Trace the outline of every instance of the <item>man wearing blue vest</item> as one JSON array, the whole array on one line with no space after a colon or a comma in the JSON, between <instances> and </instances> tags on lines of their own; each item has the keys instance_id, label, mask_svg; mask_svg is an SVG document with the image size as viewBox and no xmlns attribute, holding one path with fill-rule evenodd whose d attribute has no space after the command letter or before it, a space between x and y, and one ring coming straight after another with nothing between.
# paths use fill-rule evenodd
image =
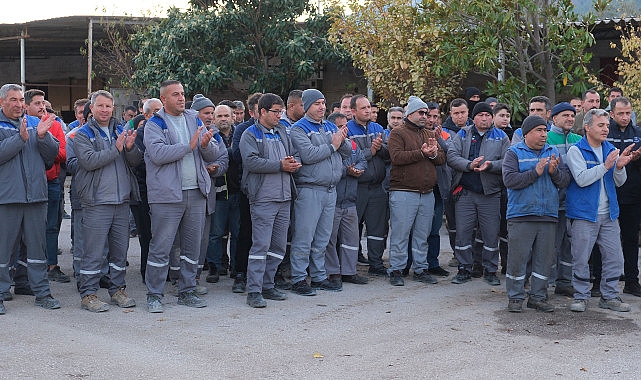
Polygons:
<instances>
[{"instance_id":1,"label":"man wearing blue vest","mask_svg":"<svg viewBox=\"0 0 641 380\"><path fill-rule=\"evenodd\" d=\"M580 312L586 311L590 294L590 275L588 260L595 242L599 247L602 259L602 279L600 283L601 296L598 307L623 312L630 311L630 305L621 301L617 285L623 269L623 256L620 239L620 228L618 222L619 210L616 189L624 184L627 178L625 167L631 160L636 159L641 155L641 151L632 151L634 144L630 144L622 153L606 140L608 135L610 122L608 112L601 109L591 109L584 114L583 125L586 135L567 151L567 164L573 177L568 187L566 195L566 216L570 222L571 249L573 260L573 277L572 284L575 290L574 300L570 307L571 311Z\"/></svg>"},{"instance_id":2,"label":"man wearing blue vest","mask_svg":"<svg viewBox=\"0 0 641 380\"><path fill-rule=\"evenodd\" d=\"M0 314L5 314L4 300L13 298L9 291L11 283L9 271L13 257L21 238L27 250L28 274L31 289L36 296L35 305L48 309L60 309L60 303L51 296L47 272L45 248L45 239L47 207L47 184L45 168L52 165L59 149L59 142L48 132L55 119L51 116L40 118L24 115L25 101L21 86L13 84L4 84L0 89L0 217L4 224L0 231Z\"/></svg>"},{"instance_id":3,"label":"man wearing blue vest","mask_svg":"<svg viewBox=\"0 0 641 380\"><path fill-rule=\"evenodd\" d=\"M213 136L214 130L207 131L198 118L197 111L185 108L185 96L182 84L174 80L167 80L160 85L160 98L164 107L146 123L144 139L148 197L150 206L152 235L150 245L145 278L148 289L147 304L150 313L163 313L162 297L169 268L169 256L176 233L180 230L180 276L178 282L178 304L198 308L207 306L206 302L195 293L201 239L205 220L207 194L211 188L211 179L206 167L208 162L214 162L218 155L218 145L210 142Z\"/></svg>"},{"instance_id":4,"label":"man wearing blue vest","mask_svg":"<svg viewBox=\"0 0 641 380\"><path fill-rule=\"evenodd\" d=\"M80 278L79 291L82 298L81 307L92 312L102 312L109 309L107 304L99 300L96 294L98 290L104 256L103 247L108 244L108 259L111 282L108 290L112 303L124 308L134 307L136 302L125 293L125 277L127 254L129 243L129 207L130 193L139 198L137 184L130 168L137 166L143 156L135 143L136 132L122 129L113 116L113 97L108 91L100 90L92 94L90 104L92 115L82 127L75 134L73 147L78 163L75 179L83 211L81 224L83 240L83 255L79 271Z\"/></svg>"}]
</instances>

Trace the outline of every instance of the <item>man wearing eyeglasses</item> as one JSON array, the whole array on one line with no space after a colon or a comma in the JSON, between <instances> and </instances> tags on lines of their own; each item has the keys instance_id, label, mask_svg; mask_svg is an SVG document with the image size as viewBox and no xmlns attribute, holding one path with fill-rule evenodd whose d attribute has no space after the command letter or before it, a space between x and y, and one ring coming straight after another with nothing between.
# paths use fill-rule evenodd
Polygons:
<instances>
[{"instance_id":1,"label":"man wearing eyeglasses","mask_svg":"<svg viewBox=\"0 0 641 380\"><path fill-rule=\"evenodd\" d=\"M501 285L496 275L499 255L498 240L500 224L500 199L502 183L501 174L502 161L510 143L506 133L492 125L492 109L488 103L478 103L472 111L473 125L464 127L456 134L452 136L452 144L447 153L447 163L453 170L452 193L455 203L456 232L455 255L459 262L458 273L451 282L459 285L471 280L472 258L472 248L474 228L478 225L483 242L482 261L485 282L493 286Z\"/></svg>"},{"instance_id":2,"label":"man wearing eyeglasses","mask_svg":"<svg viewBox=\"0 0 641 380\"><path fill-rule=\"evenodd\" d=\"M426 128L428 120L428 105L416 96L410 96L408 103L403 126L393 129L389 135L388 147L392 165L390 176L390 194L389 198L390 212L390 284L394 286L403 286L404 282L401 271L405 268L408 258L407 250L410 232L412 233L413 262L414 280L425 283L436 283L435 279L428 273L427 254L428 245L427 240L431 227L435 204L433 190L437 182L436 165L445 164L445 153L439 145L434 131Z\"/></svg>"}]
</instances>

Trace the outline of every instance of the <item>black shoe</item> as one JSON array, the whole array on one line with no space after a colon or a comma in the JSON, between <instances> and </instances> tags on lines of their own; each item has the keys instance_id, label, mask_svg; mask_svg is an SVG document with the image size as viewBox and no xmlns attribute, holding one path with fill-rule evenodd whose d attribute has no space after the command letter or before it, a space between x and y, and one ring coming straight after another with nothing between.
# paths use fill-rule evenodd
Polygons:
<instances>
[{"instance_id":1,"label":"black shoe","mask_svg":"<svg viewBox=\"0 0 641 380\"><path fill-rule=\"evenodd\" d=\"M450 272L446 270L439 266L434 268L429 268L427 271L429 274L441 277L445 277L449 276Z\"/></svg>"},{"instance_id":2,"label":"black shoe","mask_svg":"<svg viewBox=\"0 0 641 380\"><path fill-rule=\"evenodd\" d=\"M342 291L342 284L340 284L326 279L319 282L312 281L311 284L312 289L318 290L333 291L335 292Z\"/></svg>"},{"instance_id":3,"label":"black shoe","mask_svg":"<svg viewBox=\"0 0 641 380\"><path fill-rule=\"evenodd\" d=\"M567 285L569 286L556 286L554 292L555 294L560 295L561 295L573 298L574 296L575 290L572 285Z\"/></svg>"},{"instance_id":4,"label":"black shoe","mask_svg":"<svg viewBox=\"0 0 641 380\"><path fill-rule=\"evenodd\" d=\"M409 275L410 269L411 268L405 268L401 271L402 277L407 277Z\"/></svg>"},{"instance_id":5,"label":"black shoe","mask_svg":"<svg viewBox=\"0 0 641 380\"><path fill-rule=\"evenodd\" d=\"M107 275L102 275L99 281L99 287L101 288L108 289L110 288L112 283L110 277Z\"/></svg>"},{"instance_id":6,"label":"black shoe","mask_svg":"<svg viewBox=\"0 0 641 380\"><path fill-rule=\"evenodd\" d=\"M384 276L386 277L388 275L387 270L385 267L377 267L379 268L374 267L370 267L368 270L368 274L376 276Z\"/></svg>"},{"instance_id":7,"label":"black shoe","mask_svg":"<svg viewBox=\"0 0 641 380\"><path fill-rule=\"evenodd\" d=\"M457 274L451 281L454 284L462 284L467 282L471 280L471 273L468 271L460 268Z\"/></svg>"},{"instance_id":8,"label":"black shoe","mask_svg":"<svg viewBox=\"0 0 641 380\"><path fill-rule=\"evenodd\" d=\"M517 299L510 299L508 303L508 311L511 312L515 313L519 313L523 310L522 309L523 300Z\"/></svg>"},{"instance_id":9,"label":"black shoe","mask_svg":"<svg viewBox=\"0 0 641 380\"><path fill-rule=\"evenodd\" d=\"M218 273L220 276L224 276L228 275L228 271L227 268L224 267L219 270L218 269ZM212 263L211 265L213 265Z\"/></svg>"},{"instance_id":10,"label":"black shoe","mask_svg":"<svg viewBox=\"0 0 641 380\"><path fill-rule=\"evenodd\" d=\"M358 255L358 259L357 264L360 265L365 266L369 266L369 262L367 258L364 257L364 254L363 256L362 253Z\"/></svg>"},{"instance_id":11,"label":"black shoe","mask_svg":"<svg viewBox=\"0 0 641 380\"><path fill-rule=\"evenodd\" d=\"M304 296L314 296L316 295L316 291L308 284L306 280L302 280L298 282L293 284L292 287L291 291L297 294Z\"/></svg>"},{"instance_id":12,"label":"black shoe","mask_svg":"<svg viewBox=\"0 0 641 380\"><path fill-rule=\"evenodd\" d=\"M501 283L496 274L496 272L486 272L484 276L484 281L488 283L489 285L493 286L497 286L501 284Z\"/></svg>"},{"instance_id":13,"label":"black shoe","mask_svg":"<svg viewBox=\"0 0 641 380\"><path fill-rule=\"evenodd\" d=\"M206 282L211 283L217 283L219 280L219 275L216 268L213 264L210 264L209 273L206 277Z\"/></svg>"},{"instance_id":14,"label":"black shoe","mask_svg":"<svg viewBox=\"0 0 641 380\"><path fill-rule=\"evenodd\" d=\"M475 263L474 263L472 267L471 274L470 272L471 277L476 278L481 278L483 275L483 268L481 264Z\"/></svg>"},{"instance_id":15,"label":"black shoe","mask_svg":"<svg viewBox=\"0 0 641 380\"><path fill-rule=\"evenodd\" d=\"M438 281L434 278L426 271L425 270L419 274L415 273L414 272L413 279L416 281L429 284L436 284Z\"/></svg>"},{"instance_id":16,"label":"black shoe","mask_svg":"<svg viewBox=\"0 0 641 380\"><path fill-rule=\"evenodd\" d=\"M527 305L528 308L530 308L545 312L554 312L555 308L554 306L547 302L547 300L537 300L530 298L528 298Z\"/></svg>"},{"instance_id":17,"label":"black shoe","mask_svg":"<svg viewBox=\"0 0 641 380\"><path fill-rule=\"evenodd\" d=\"M625 293L630 294L639 297L641 297L641 285L637 282L629 282L624 285L623 293Z\"/></svg>"},{"instance_id":18,"label":"black shoe","mask_svg":"<svg viewBox=\"0 0 641 380\"><path fill-rule=\"evenodd\" d=\"M287 299L287 295L284 293L274 288L270 288L272 289L263 289L262 291L262 295L264 299L276 300L280 301L285 300Z\"/></svg>"},{"instance_id":19,"label":"black shoe","mask_svg":"<svg viewBox=\"0 0 641 380\"><path fill-rule=\"evenodd\" d=\"M62 272L59 266L55 265L53 268L49 269L48 273L47 273L49 281L54 281L63 283L67 283L70 282L70 277Z\"/></svg>"},{"instance_id":20,"label":"black shoe","mask_svg":"<svg viewBox=\"0 0 641 380\"><path fill-rule=\"evenodd\" d=\"M267 304L263 296L261 293L255 292L251 292L247 294L247 299L246 303L251 307L256 308L262 308L266 307Z\"/></svg>"},{"instance_id":21,"label":"black shoe","mask_svg":"<svg viewBox=\"0 0 641 380\"><path fill-rule=\"evenodd\" d=\"M397 270L390 272L390 284L394 286L404 286L404 280L403 280L401 272Z\"/></svg>"},{"instance_id":22,"label":"black shoe","mask_svg":"<svg viewBox=\"0 0 641 380\"><path fill-rule=\"evenodd\" d=\"M69 213L64 212L63 217L63 219L71 219L71 215L67 214Z\"/></svg>"},{"instance_id":23,"label":"black shoe","mask_svg":"<svg viewBox=\"0 0 641 380\"><path fill-rule=\"evenodd\" d=\"M288 280L283 277L280 273L277 273L274 279L274 284L276 288L284 290L290 290L292 287L292 282Z\"/></svg>"},{"instance_id":24,"label":"black shoe","mask_svg":"<svg viewBox=\"0 0 641 380\"><path fill-rule=\"evenodd\" d=\"M235 293L244 293L246 290L246 279L243 273L237 273L236 277L232 286L232 292Z\"/></svg>"},{"instance_id":25,"label":"black shoe","mask_svg":"<svg viewBox=\"0 0 641 380\"><path fill-rule=\"evenodd\" d=\"M592 299L593 298L599 298L603 295L602 294L600 290L600 285L598 284L593 284L592 289L590 290Z\"/></svg>"},{"instance_id":26,"label":"black shoe","mask_svg":"<svg viewBox=\"0 0 641 380\"><path fill-rule=\"evenodd\" d=\"M14 294L17 295L24 295L33 296L35 295L29 285L24 285L26 286L15 286L14 289Z\"/></svg>"},{"instance_id":27,"label":"black shoe","mask_svg":"<svg viewBox=\"0 0 641 380\"><path fill-rule=\"evenodd\" d=\"M362 285L368 283L368 278L356 274L352 275L343 275L342 278L342 282L356 284Z\"/></svg>"},{"instance_id":28,"label":"black shoe","mask_svg":"<svg viewBox=\"0 0 641 380\"><path fill-rule=\"evenodd\" d=\"M131 230L130 233L130 238L136 238L138 235L137 230L133 229L135 230Z\"/></svg>"},{"instance_id":29,"label":"black shoe","mask_svg":"<svg viewBox=\"0 0 641 380\"><path fill-rule=\"evenodd\" d=\"M210 267L210 265L205 259L205 262L203 264L202 271L209 271Z\"/></svg>"}]
</instances>

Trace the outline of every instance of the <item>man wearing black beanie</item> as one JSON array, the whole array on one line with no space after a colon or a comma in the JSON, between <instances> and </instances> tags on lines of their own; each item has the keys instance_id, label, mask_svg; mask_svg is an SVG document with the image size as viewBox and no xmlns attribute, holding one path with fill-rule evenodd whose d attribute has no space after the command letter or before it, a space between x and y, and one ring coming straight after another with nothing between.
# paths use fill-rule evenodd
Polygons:
<instances>
[{"instance_id":1,"label":"man wearing black beanie","mask_svg":"<svg viewBox=\"0 0 641 380\"><path fill-rule=\"evenodd\" d=\"M492 125L492 110L488 103L477 103L472 112L473 125L464 127L456 134L452 136L452 144L447 153L447 162L454 171L452 186L455 201L456 231L455 255L459 262L459 272L451 282L461 284L471 280L473 229L478 225L484 242L482 257L482 262L485 272L485 281L494 286L501 284L496 274L499 254L498 243L500 220L501 167L503 158L510 144L508 137L504 132Z\"/></svg>"}]
</instances>

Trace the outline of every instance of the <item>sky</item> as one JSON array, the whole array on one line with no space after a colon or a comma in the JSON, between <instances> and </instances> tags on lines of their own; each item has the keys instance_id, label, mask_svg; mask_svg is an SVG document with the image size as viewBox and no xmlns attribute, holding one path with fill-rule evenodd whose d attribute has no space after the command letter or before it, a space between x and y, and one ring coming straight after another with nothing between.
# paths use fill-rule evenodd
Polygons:
<instances>
[{"instance_id":1,"label":"sky","mask_svg":"<svg viewBox=\"0 0 641 380\"><path fill-rule=\"evenodd\" d=\"M60 0L56 1L48 0L32 0L26 3L12 0L3 0L2 12L0 12L0 23L8 24L70 16L82 16L86 15L111 16L129 15L134 16L164 16L167 8L171 5L181 8L186 8L189 0L104 0L84 1Z\"/></svg>"}]
</instances>

